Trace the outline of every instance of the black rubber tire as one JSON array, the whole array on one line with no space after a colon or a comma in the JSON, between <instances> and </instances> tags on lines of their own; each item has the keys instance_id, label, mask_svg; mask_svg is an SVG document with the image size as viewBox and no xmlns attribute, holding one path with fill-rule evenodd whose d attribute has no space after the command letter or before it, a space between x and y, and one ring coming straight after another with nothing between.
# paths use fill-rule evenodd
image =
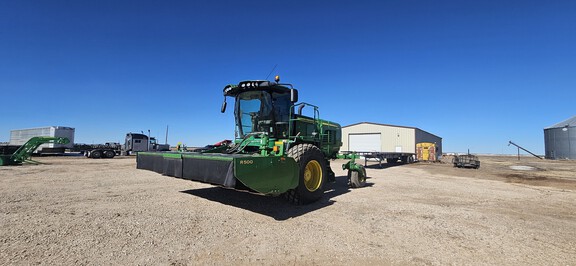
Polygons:
<instances>
[{"instance_id":1,"label":"black rubber tire","mask_svg":"<svg viewBox=\"0 0 576 266\"><path fill-rule=\"evenodd\" d=\"M104 154L103 152L105 158L114 158L115 156L115 152L110 150L106 150L105 152L104 150Z\"/></svg>"},{"instance_id":2,"label":"black rubber tire","mask_svg":"<svg viewBox=\"0 0 576 266\"><path fill-rule=\"evenodd\" d=\"M357 171L353 171L349 170L348 172L348 176L350 183L350 187L353 188L360 188L365 186L366 184L366 171L364 167L363 166L361 171L363 172L363 176L360 175Z\"/></svg>"},{"instance_id":3,"label":"black rubber tire","mask_svg":"<svg viewBox=\"0 0 576 266\"><path fill-rule=\"evenodd\" d=\"M102 157L102 152L98 150L95 150L90 153L90 157L93 158L97 159Z\"/></svg>"},{"instance_id":4,"label":"black rubber tire","mask_svg":"<svg viewBox=\"0 0 576 266\"><path fill-rule=\"evenodd\" d=\"M326 182L328 174L326 165L326 161L323 154L318 147L311 144L298 144L288 150L287 155L293 158L299 166L299 182L297 188L287 191L285 194L286 199L290 202L297 205L302 204L306 204L314 202L322 198L324 191L324 186ZM312 190L307 188L305 180L305 171L309 163L318 167L320 172L319 183L316 182Z\"/></svg>"},{"instance_id":5,"label":"black rubber tire","mask_svg":"<svg viewBox=\"0 0 576 266\"><path fill-rule=\"evenodd\" d=\"M394 164L398 162L398 158L390 158L386 159L387 161L387 163Z\"/></svg>"}]
</instances>

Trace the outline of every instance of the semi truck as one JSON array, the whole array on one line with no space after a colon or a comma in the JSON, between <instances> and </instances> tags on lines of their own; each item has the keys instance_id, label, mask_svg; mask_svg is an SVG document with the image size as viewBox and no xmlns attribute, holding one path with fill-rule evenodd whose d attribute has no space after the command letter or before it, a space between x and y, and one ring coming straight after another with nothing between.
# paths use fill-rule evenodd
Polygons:
<instances>
[{"instance_id":1,"label":"semi truck","mask_svg":"<svg viewBox=\"0 0 576 266\"><path fill-rule=\"evenodd\" d=\"M169 151L170 147L168 144L158 144L155 137L148 137L147 135L138 133L130 133L132 132L126 134L124 144L117 143L95 144L91 145L83 144L78 145L80 149L79 151L89 158L113 158L119 155L130 155L137 152L152 151Z\"/></svg>"},{"instance_id":2,"label":"semi truck","mask_svg":"<svg viewBox=\"0 0 576 266\"><path fill-rule=\"evenodd\" d=\"M159 144L155 137L148 137L147 135L139 133L127 133L125 138L125 142L122 151L125 155L129 155L135 152L148 151L169 151L171 147L167 144ZM150 139L150 141L147 140Z\"/></svg>"}]
</instances>

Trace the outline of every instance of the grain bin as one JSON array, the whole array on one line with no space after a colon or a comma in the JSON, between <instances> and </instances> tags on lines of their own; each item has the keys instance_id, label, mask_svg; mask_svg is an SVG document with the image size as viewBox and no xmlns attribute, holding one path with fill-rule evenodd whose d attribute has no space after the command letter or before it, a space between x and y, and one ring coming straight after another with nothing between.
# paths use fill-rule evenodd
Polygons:
<instances>
[{"instance_id":1,"label":"grain bin","mask_svg":"<svg viewBox=\"0 0 576 266\"><path fill-rule=\"evenodd\" d=\"M545 157L548 159L576 159L576 116L573 117L544 129L545 147Z\"/></svg>"}]
</instances>

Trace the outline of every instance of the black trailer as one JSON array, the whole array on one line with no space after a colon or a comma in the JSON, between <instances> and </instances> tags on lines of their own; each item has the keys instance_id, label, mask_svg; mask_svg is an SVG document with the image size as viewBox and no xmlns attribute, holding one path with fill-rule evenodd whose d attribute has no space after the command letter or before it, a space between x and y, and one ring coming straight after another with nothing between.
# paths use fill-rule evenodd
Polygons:
<instances>
[{"instance_id":1,"label":"black trailer","mask_svg":"<svg viewBox=\"0 0 576 266\"><path fill-rule=\"evenodd\" d=\"M477 156L470 154L466 154L464 155L455 155L452 161L454 167L463 168L471 168L478 169L480 166L480 161Z\"/></svg>"}]
</instances>

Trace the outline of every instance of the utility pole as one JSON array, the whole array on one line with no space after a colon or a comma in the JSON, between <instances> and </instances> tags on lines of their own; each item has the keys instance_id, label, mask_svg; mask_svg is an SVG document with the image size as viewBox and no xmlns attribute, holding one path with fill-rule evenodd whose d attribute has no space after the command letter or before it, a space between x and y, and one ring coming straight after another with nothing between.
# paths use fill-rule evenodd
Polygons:
<instances>
[{"instance_id":1,"label":"utility pole","mask_svg":"<svg viewBox=\"0 0 576 266\"><path fill-rule=\"evenodd\" d=\"M167 145L168 131L168 124L166 128L165 145L166 143Z\"/></svg>"}]
</instances>

